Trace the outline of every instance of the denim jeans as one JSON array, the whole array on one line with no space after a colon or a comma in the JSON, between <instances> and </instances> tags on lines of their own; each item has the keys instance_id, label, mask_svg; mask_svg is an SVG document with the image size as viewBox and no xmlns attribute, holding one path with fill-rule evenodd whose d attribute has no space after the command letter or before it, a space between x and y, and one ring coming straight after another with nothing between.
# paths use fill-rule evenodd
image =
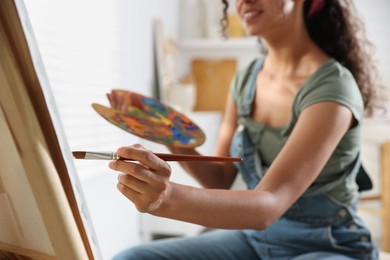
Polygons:
<instances>
[{"instance_id":1,"label":"denim jeans","mask_svg":"<svg viewBox=\"0 0 390 260\"><path fill-rule=\"evenodd\" d=\"M197 236L185 238L172 238L159 240L132 248L124 251L115 256L113 260L214 260L234 260L238 259L247 260L267 259L280 260L309 260L326 259L330 260L373 259L377 259L373 252L370 254L362 255L358 252L350 252L350 255L341 254L336 251L319 250L314 247L312 252L308 248L304 249L305 245L303 241L301 245L298 244L302 241L297 241L290 245L282 245L287 241L280 241L280 245L271 245L257 241L251 236L244 231L236 230L217 230L201 234ZM327 237L323 230L315 231L313 235L311 230L306 230L312 240L317 241L317 233L321 233L322 236ZM298 229L288 229L287 236ZM285 228L285 223L280 225L275 225L281 228ZM302 227L298 224L296 227L302 232ZM256 249L253 247L254 243L259 245ZM280 234L286 234L285 230Z\"/></svg>"}]
</instances>

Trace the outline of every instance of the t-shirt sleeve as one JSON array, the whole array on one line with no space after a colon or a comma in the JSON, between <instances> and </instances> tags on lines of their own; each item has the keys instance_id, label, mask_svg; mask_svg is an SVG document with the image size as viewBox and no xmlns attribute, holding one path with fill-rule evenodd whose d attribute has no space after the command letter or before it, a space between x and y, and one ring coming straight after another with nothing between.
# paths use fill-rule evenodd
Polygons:
<instances>
[{"instance_id":1,"label":"t-shirt sleeve","mask_svg":"<svg viewBox=\"0 0 390 260\"><path fill-rule=\"evenodd\" d=\"M298 115L306 108L316 103L329 101L338 103L350 109L358 123L361 121L364 115L364 106L361 94L357 84L354 78L350 72L344 68L342 69L339 68L337 72L328 74L313 80L310 84L306 85L304 90L299 96L297 104L294 112Z\"/></svg>"}]
</instances>

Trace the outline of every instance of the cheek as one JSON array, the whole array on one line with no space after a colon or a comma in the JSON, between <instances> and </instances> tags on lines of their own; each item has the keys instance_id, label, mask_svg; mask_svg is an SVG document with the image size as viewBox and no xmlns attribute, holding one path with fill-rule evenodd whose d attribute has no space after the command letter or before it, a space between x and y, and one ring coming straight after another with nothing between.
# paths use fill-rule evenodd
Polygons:
<instances>
[{"instance_id":1,"label":"cheek","mask_svg":"<svg viewBox=\"0 0 390 260\"><path fill-rule=\"evenodd\" d=\"M294 7L294 2L292 1L289 1L285 2L282 6L282 10L283 14L287 14L291 13Z\"/></svg>"},{"instance_id":2,"label":"cheek","mask_svg":"<svg viewBox=\"0 0 390 260\"><path fill-rule=\"evenodd\" d=\"M297 5L296 1L290 0L287 0L283 1L278 2L280 3L275 4L274 8L275 16L283 17L287 17L291 15L294 11L295 6Z\"/></svg>"},{"instance_id":3,"label":"cheek","mask_svg":"<svg viewBox=\"0 0 390 260\"><path fill-rule=\"evenodd\" d=\"M238 14L240 12L244 5L245 0L236 0L235 3L235 8Z\"/></svg>"}]
</instances>

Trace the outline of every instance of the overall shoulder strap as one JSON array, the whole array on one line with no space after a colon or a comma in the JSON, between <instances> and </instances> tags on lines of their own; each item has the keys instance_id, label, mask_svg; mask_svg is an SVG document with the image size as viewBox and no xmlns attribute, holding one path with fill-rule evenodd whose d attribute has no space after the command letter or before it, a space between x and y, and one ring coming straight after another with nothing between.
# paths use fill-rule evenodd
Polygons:
<instances>
[{"instance_id":1,"label":"overall shoulder strap","mask_svg":"<svg viewBox=\"0 0 390 260\"><path fill-rule=\"evenodd\" d=\"M264 56L262 56L256 60L250 71L248 80L245 85L244 88L243 96L238 108L238 113L239 117L250 115L255 92L256 88L256 84L257 76L262 67L264 59Z\"/></svg>"}]
</instances>

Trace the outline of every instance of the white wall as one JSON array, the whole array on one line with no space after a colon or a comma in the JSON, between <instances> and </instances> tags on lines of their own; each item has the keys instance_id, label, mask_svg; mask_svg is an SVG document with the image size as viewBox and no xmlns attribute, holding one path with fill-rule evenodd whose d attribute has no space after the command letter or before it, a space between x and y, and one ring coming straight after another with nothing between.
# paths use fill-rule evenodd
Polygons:
<instances>
[{"instance_id":1,"label":"white wall","mask_svg":"<svg viewBox=\"0 0 390 260\"><path fill-rule=\"evenodd\" d=\"M24 0L26 5L48 77L50 82L69 144L72 150L114 150L119 146L139 142L139 139L109 124L89 106L94 102L109 105L104 94L115 88L121 88L148 94L152 92L151 85L153 77L152 64L152 20L157 17L163 20L166 32L175 36L176 28L177 0L146 0L138 1L116 0L71 0L63 1L41 0ZM141 241L139 227L139 216L132 204L116 190L116 174L108 169L107 162L99 162L75 161L88 208L91 218L104 259L109 259L118 251Z\"/></svg>"},{"instance_id":2,"label":"white wall","mask_svg":"<svg viewBox=\"0 0 390 260\"><path fill-rule=\"evenodd\" d=\"M359 12L362 16L365 23L366 24L367 34L370 39L374 44L376 48L376 57L379 63L380 68L382 72L383 79L383 83L390 89L390 53L389 49L390 43L390 37L388 25L390 24L390 16L387 14L390 10L390 1L386 0L373 0L369 1L363 0L354 0L355 3Z\"/></svg>"},{"instance_id":3,"label":"white wall","mask_svg":"<svg viewBox=\"0 0 390 260\"><path fill-rule=\"evenodd\" d=\"M386 0L374 0L370 1L362 0L354 0L358 11L361 15L366 26L367 35L375 46L376 50L376 57L382 77L380 83L386 87L390 91L390 53L389 49L390 43L390 36L388 26L390 23L390 17L388 13L390 10L390 1ZM368 192L370 194L379 194L381 189L380 162L380 145L385 141L390 139L390 114L384 118L374 119L366 119L363 125L362 157L363 163L368 171L373 180L374 187L372 191ZM377 242L379 246L382 236L382 226L380 216L376 214L372 214L372 209L377 209L380 205L375 202L363 202L361 205L361 214L372 233L373 240ZM390 100L387 106L390 109Z\"/></svg>"}]
</instances>

